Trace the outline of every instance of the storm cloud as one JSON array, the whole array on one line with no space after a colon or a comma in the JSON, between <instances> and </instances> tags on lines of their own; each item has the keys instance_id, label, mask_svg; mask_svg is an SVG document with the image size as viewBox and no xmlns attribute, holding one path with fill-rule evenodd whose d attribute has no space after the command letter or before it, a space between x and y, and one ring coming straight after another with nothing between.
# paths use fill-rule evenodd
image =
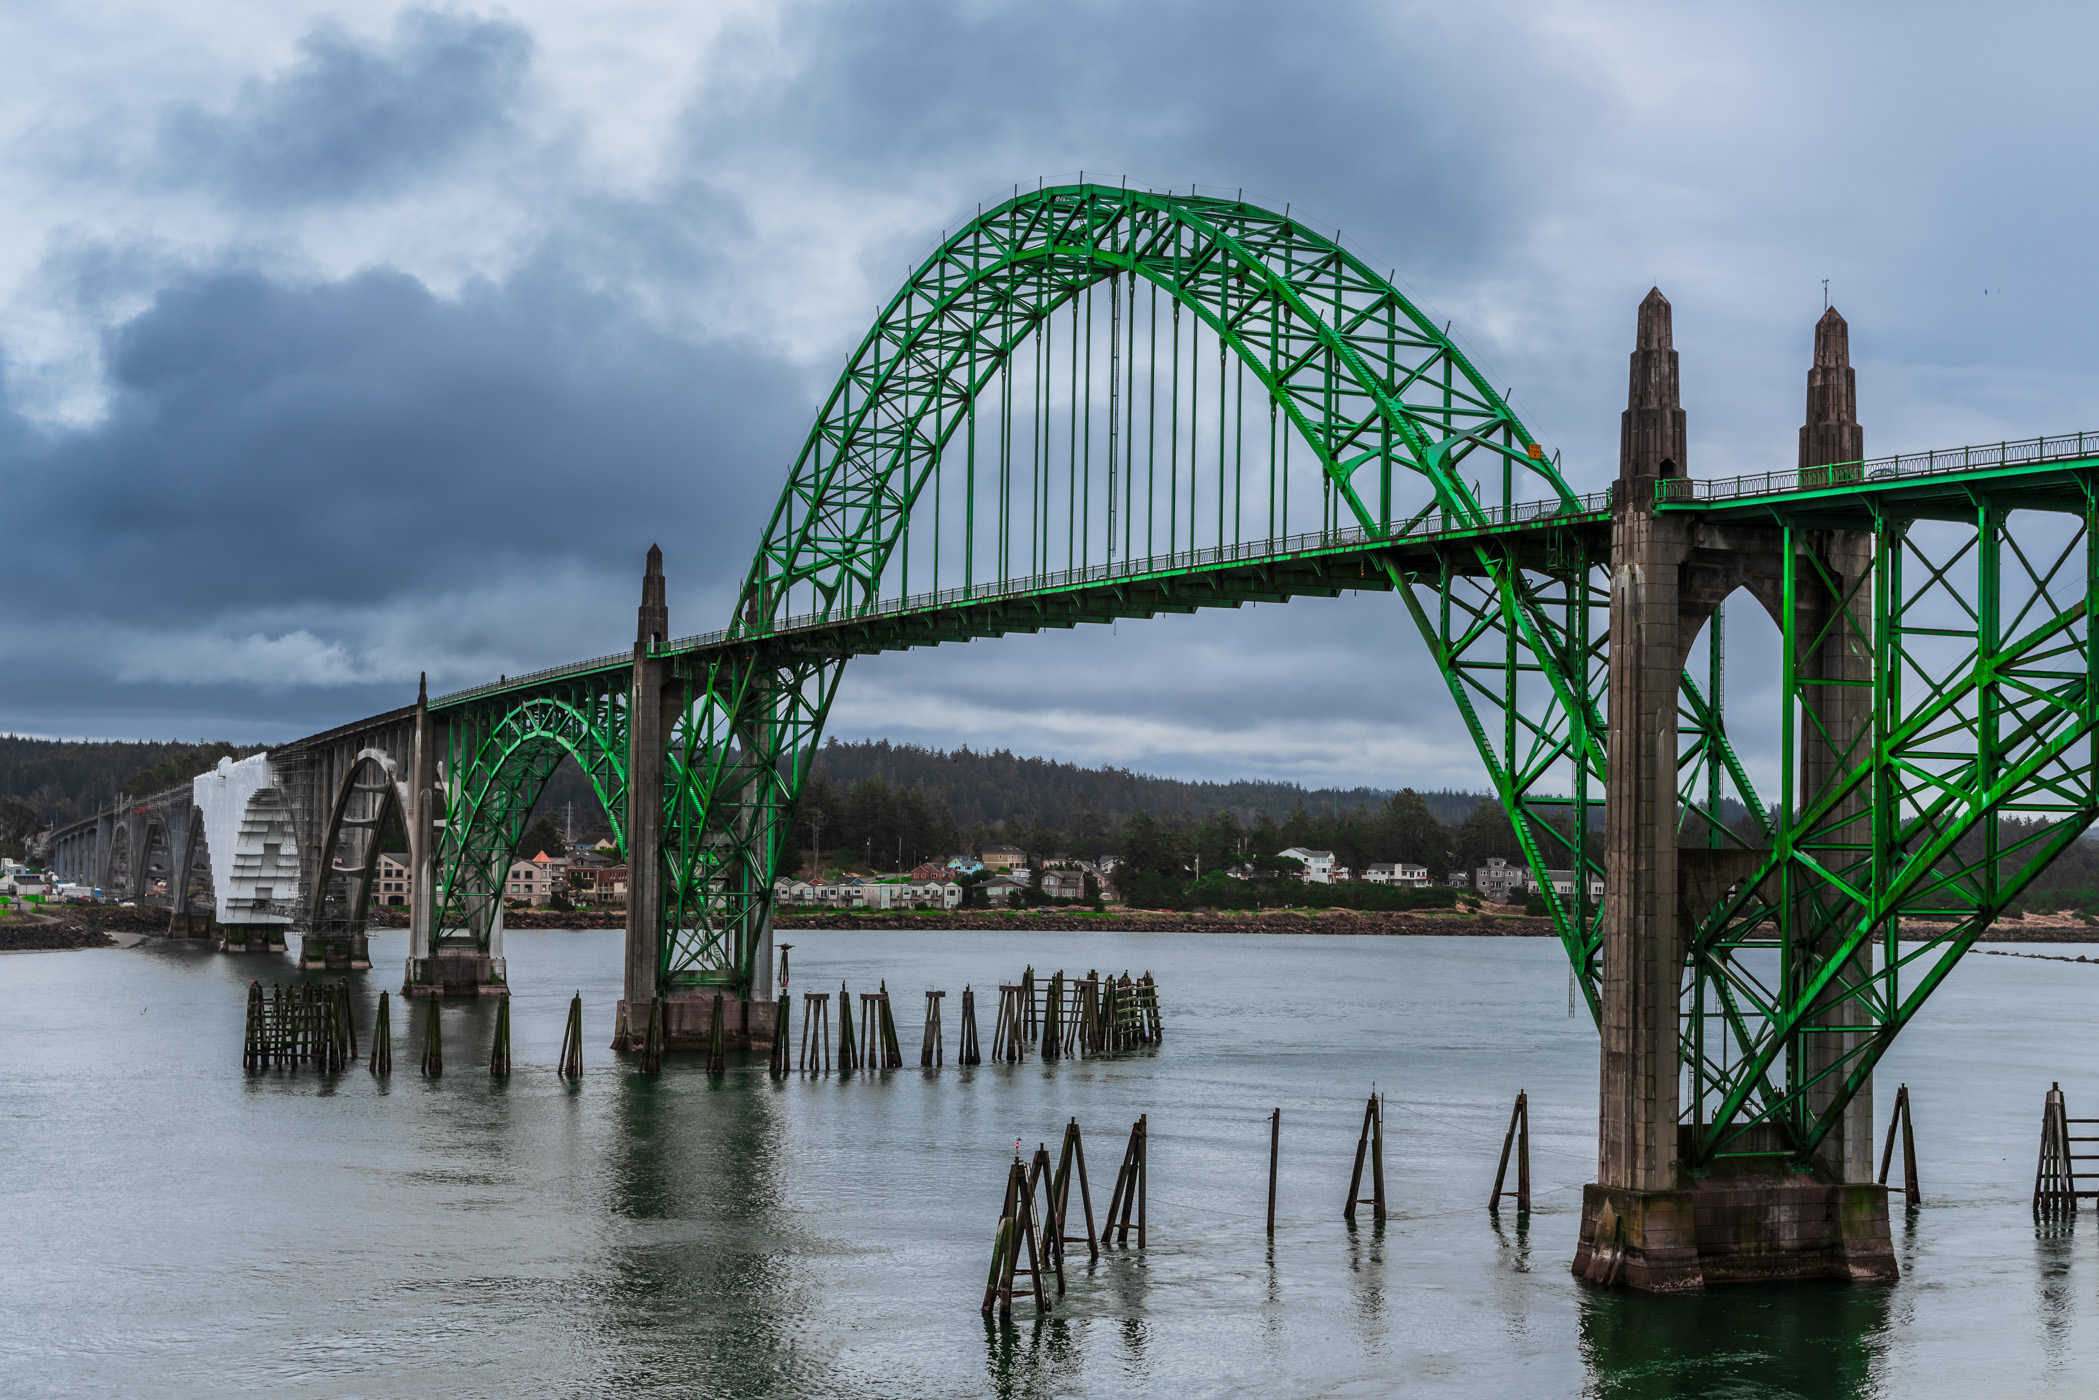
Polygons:
<instances>
[{"instance_id":1,"label":"storm cloud","mask_svg":"<svg viewBox=\"0 0 2099 1400\"><path fill-rule=\"evenodd\" d=\"M344 4L279 7L214 0L182 14L16 10L0 48L0 196L16 217L0 235L0 470L10 525L0 571L13 622L0 636L0 728L61 735L287 737L403 702L421 671L446 686L624 647L644 549L664 545L678 632L718 626L818 401L902 272L984 203L1041 177L1240 190L1338 233L1452 329L1584 490L1612 474L1634 304L1658 282L1674 301L1695 474L1724 475L1791 461L1812 324L1828 292L1850 319L1869 451L1953 444L2098 424L2087 115L2065 103L2095 21L2068 7L2004 13L1978 33L1959 9L1686 11L1665 5L1192 4L826 3L453 9ZM937 649L856 663L834 712L834 732L1017 749L1194 775L1470 785L1480 776L1445 692L1392 599L1371 595ZM1754 710L1754 667L1730 689Z\"/></svg>"}]
</instances>

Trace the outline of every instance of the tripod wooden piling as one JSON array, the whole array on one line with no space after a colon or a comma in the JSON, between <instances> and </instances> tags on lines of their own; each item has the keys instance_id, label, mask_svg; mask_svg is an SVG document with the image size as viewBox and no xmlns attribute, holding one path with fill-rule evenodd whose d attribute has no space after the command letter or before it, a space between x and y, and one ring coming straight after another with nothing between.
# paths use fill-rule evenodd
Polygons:
<instances>
[{"instance_id":1,"label":"tripod wooden piling","mask_svg":"<svg viewBox=\"0 0 2099 1400\"><path fill-rule=\"evenodd\" d=\"M1146 1246L1145 1204L1148 1156L1147 1115L1141 1115L1133 1126L1106 1215L1106 1223L1101 1236L1104 1243L1112 1237L1115 1244L1127 1246L1133 1221L1139 1249Z\"/></svg>"},{"instance_id":2,"label":"tripod wooden piling","mask_svg":"<svg viewBox=\"0 0 2099 1400\"><path fill-rule=\"evenodd\" d=\"M381 990L373 1029L368 1069L374 1075L381 1078L391 1077L391 1037L389 992Z\"/></svg>"},{"instance_id":3,"label":"tripod wooden piling","mask_svg":"<svg viewBox=\"0 0 2099 1400\"><path fill-rule=\"evenodd\" d=\"M837 1067L842 1074L860 1066L860 1050L854 1034L852 1001L846 985L843 981L839 995L840 1007L838 1053Z\"/></svg>"},{"instance_id":4,"label":"tripod wooden piling","mask_svg":"<svg viewBox=\"0 0 2099 1400\"><path fill-rule=\"evenodd\" d=\"M1052 1183L1051 1204L1057 1232L1056 1243L1060 1269L1065 1246L1085 1243L1090 1261L1099 1258L1099 1240L1090 1203L1090 1193L1083 1153L1082 1133L1074 1115L1068 1123ZM1075 1178L1078 1186L1085 1227L1083 1236L1071 1232L1070 1191Z\"/></svg>"},{"instance_id":5,"label":"tripod wooden piling","mask_svg":"<svg viewBox=\"0 0 2099 1400\"><path fill-rule=\"evenodd\" d=\"M1373 1204L1373 1219L1377 1222L1386 1222L1387 1212L1382 1153L1382 1117L1380 1096L1373 1092L1368 1099L1355 1159L1344 1217L1353 1224L1358 1204ZM1366 1198L1359 1196L1367 1153L1372 1170L1373 1196Z\"/></svg>"},{"instance_id":6,"label":"tripod wooden piling","mask_svg":"<svg viewBox=\"0 0 2099 1400\"><path fill-rule=\"evenodd\" d=\"M2046 1096L2032 1212L2040 1219L2074 1219L2078 1198L2099 1193L2077 1190L2075 1160L2071 1147L2070 1124L2080 1121L2068 1119L2065 1096L2056 1082Z\"/></svg>"},{"instance_id":7,"label":"tripod wooden piling","mask_svg":"<svg viewBox=\"0 0 2099 1400\"><path fill-rule=\"evenodd\" d=\"M958 1048L958 1065L974 1066L981 1064L982 1059L978 1035L973 991L967 984L962 995L960 1037Z\"/></svg>"},{"instance_id":8,"label":"tripod wooden piling","mask_svg":"<svg viewBox=\"0 0 2099 1400\"><path fill-rule=\"evenodd\" d=\"M828 1073L830 1069L830 1033L828 1009L830 993L804 993L804 1016L799 1067L806 1074Z\"/></svg>"},{"instance_id":9,"label":"tripod wooden piling","mask_svg":"<svg viewBox=\"0 0 2099 1400\"><path fill-rule=\"evenodd\" d=\"M1906 1208L1921 1205L1921 1193L1917 1170L1907 1083L1899 1085L1878 1176L1878 1185L1887 1186L1895 1148L1898 1122L1901 1130L1904 1194Z\"/></svg>"},{"instance_id":10,"label":"tripod wooden piling","mask_svg":"<svg viewBox=\"0 0 2099 1400\"><path fill-rule=\"evenodd\" d=\"M1049 1311L1051 1304L1043 1288L1042 1276L1045 1272L1037 1238L1037 1224L1027 1170L1017 1152L1009 1170L1004 1206L996 1235L990 1275L980 1312L989 1317L995 1304L1002 1319L1010 1319L1017 1278L1026 1275L1039 1314ZM1028 1263L1023 1267L1019 1261L1024 1253Z\"/></svg>"},{"instance_id":11,"label":"tripod wooden piling","mask_svg":"<svg viewBox=\"0 0 2099 1400\"><path fill-rule=\"evenodd\" d=\"M1527 1093L1519 1091L1512 1112L1488 1206L1490 1213L1498 1211L1501 1200L1506 1196L1515 1196L1518 1214L1528 1214L1531 1209L1531 1199L1528 1136ZM1517 1158L1517 1186L1513 1192L1504 1189L1512 1148Z\"/></svg>"}]
</instances>

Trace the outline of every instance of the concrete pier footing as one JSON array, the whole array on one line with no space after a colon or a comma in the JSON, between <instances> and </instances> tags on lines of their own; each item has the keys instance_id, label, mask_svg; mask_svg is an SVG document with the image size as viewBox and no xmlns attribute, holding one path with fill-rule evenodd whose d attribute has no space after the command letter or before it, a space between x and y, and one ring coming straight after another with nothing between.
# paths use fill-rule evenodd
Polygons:
<instances>
[{"instance_id":1,"label":"concrete pier footing","mask_svg":"<svg viewBox=\"0 0 2099 1400\"><path fill-rule=\"evenodd\" d=\"M405 997L442 997L448 999L509 996L505 958L478 953L472 950L440 947L434 955L424 958L410 956L408 960L401 994Z\"/></svg>"},{"instance_id":2,"label":"concrete pier footing","mask_svg":"<svg viewBox=\"0 0 2099 1400\"><path fill-rule=\"evenodd\" d=\"M218 951L236 953L281 953L287 950L287 926L282 924L228 924L220 926L221 935L218 945Z\"/></svg>"},{"instance_id":3,"label":"concrete pier footing","mask_svg":"<svg viewBox=\"0 0 2099 1400\"><path fill-rule=\"evenodd\" d=\"M662 1001L664 1048L670 1050L704 1050L710 1048L714 993L668 996ZM774 1042L778 1002L724 996L725 1048L735 1050L769 1050ZM638 1053L644 1048L649 1011L647 1002L631 1003L624 998L617 1003L613 1050Z\"/></svg>"}]
</instances>

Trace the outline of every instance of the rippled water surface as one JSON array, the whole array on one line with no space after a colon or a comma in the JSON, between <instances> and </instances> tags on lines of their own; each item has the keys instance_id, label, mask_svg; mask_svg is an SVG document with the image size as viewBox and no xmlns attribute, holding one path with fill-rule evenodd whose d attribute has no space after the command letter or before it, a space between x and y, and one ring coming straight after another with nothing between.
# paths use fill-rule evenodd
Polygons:
<instances>
[{"instance_id":1,"label":"rippled water surface","mask_svg":"<svg viewBox=\"0 0 2099 1400\"><path fill-rule=\"evenodd\" d=\"M1580 1184L1593 1173L1596 1034L1567 1013L1565 963L1545 940L796 932L794 990L891 987L910 1068L774 1083L760 1058L711 1081L696 1058L646 1080L607 1050L620 961L617 932L509 934L517 1069L506 1083L485 1074L492 1010L448 1007L442 1080L415 1073L421 1030L397 1014L393 1079L239 1071L245 979L286 980L289 963L180 946L0 957L0 1394L89 1396L1056 1395L1891 1396L2088 1395L2099 1389L2099 1219L2064 1238L2038 1238L2028 1208L2042 1091L2061 1079L2075 1113L2099 1114L2099 967L1973 955L1885 1062L1882 1109L1905 1079L1915 1101L1926 1208L1894 1223L1903 1279L1894 1286L1737 1289L1667 1300L1598 1292L1570 1278ZM1077 1261L1052 1317L992 1327L977 1312L1007 1162L1080 1119L1099 1209L1137 1114L1151 1116L1150 1246ZM1156 973L1169 1033L1159 1052L1055 1065L952 1067L958 992L1014 980L1024 965ZM1373 1081L1389 1095L1390 1224L1350 1228L1339 1218L1363 1099ZM1537 1210L1524 1229L1483 1209L1512 1095L1532 1102ZM919 1009L926 986L948 988L949 1068L916 1067ZM568 996L585 996L588 1074L574 1090L552 1074ZM1263 1229L1269 1109L1283 1108L1281 1219L1272 1244ZM398 933L373 940L380 971L355 978L363 1024L406 953Z\"/></svg>"}]
</instances>

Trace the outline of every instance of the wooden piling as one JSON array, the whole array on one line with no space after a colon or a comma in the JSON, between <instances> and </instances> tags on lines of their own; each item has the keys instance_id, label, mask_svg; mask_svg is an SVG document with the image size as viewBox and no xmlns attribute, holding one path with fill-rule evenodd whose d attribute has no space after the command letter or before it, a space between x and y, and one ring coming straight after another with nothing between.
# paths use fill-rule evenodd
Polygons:
<instances>
[{"instance_id":1,"label":"wooden piling","mask_svg":"<svg viewBox=\"0 0 2099 1400\"><path fill-rule=\"evenodd\" d=\"M262 1068L267 1054L263 1018L263 998L259 982L251 980L247 995L242 1060L244 1072L254 1073Z\"/></svg>"},{"instance_id":2,"label":"wooden piling","mask_svg":"<svg viewBox=\"0 0 2099 1400\"><path fill-rule=\"evenodd\" d=\"M1035 1039L1038 1029L1034 991L1036 982L1031 964L1026 967L1018 989L1020 1018L1017 1027L1020 1036L1027 1043L1032 1043Z\"/></svg>"},{"instance_id":3,"label":"wooden piling","mask_svg":"<svg viewBox=\"0 0 2099 1400\"><path fill-rule=\"evenodd\" d=\"M830 1073L830 1033L828 1007L831 994L813 992L804 994L805 1009L800 1062L800 1069L806 1074Z\"/></svg>"},{"instance_id":4,"label":"wooden piling","mask_svg":"<svg viewBox=\"0 0 2099 1400\"><path fill-rule=\"evenodd\" d=\"M420 1071L427 1077L441 1077L443 1069L440 1010L443 998L434 996L428 999L428 1010L426 1016L424 1046Z\"/></svg>"},{"instance_id":5,"label":"wooden piling","mask_svg":"<svg viewBox=\"0 0 2099 1400\"><path fill-rule=\"evenodd\" d=\"M785 1077L790 1071L791 1037L791 997L784 989L776 1002L774 1033L769 1062L769 1073L775 1077Z\"/></svg>"},{"instance_id":6,"label":"wooden piling","mask_svg":"<svg viewBox=\"0 0 2099 1400\"><path fill-rule=\"evenodd\" d=\"M886 979L879 984L878 997L878 1015L881 1038L883 1067L892 1069L901 1068L903 1063L899 1039L896 1028L890 996L886 991Z\"/></svg>"},{"instance_id":7,"label":"wooden piling","mask_svg":"<svg viewBox=\"0 0 2099 1400\"><path fill-rule=\"evenodd\" d=\"M496 1019L489 1070L491 1078L507 1078L511 1071L511 1037L510 998L505 996L498 999Z\"/></svg>"},{"instance_id":8,"label":"wooden piling","mask_svg":"<svg viewBox=\"0 0 2099 1400\"><path fill-rule=\"evenodd\" d=\"M1030 1211L1039 1223L1038 1255L1044 1267L1054 1269L1057 1280L1057 1296L1064 1297L1066 1290L1063 1266L1063 1224L1055 1203L1054 1170L1045 1144L1040 1144L1030 1162L1026 1184ZM1034 1200L1038 1186L1043 1199L1042 1209L1035 1213Z\"/></svg>"},{"instance_id":9,"label":"wooden piling","mask_svg":"<svg viewBox=\"0 0 2099 1400\"><path fill-rule=\"evenodd\" d=\"M1898 1122L1900 1126L1903 1152L1904 1194L1906 1207L1915 1207L1921 1204L1920 1184L1918 1179L1907 1083L1899 1085L1878 1176L1878 1184L1886 1187L1895 1147Z\"/></svg>"},{"instance_id":10,"label":"wooden piling","mask_svg":"<svg viewBox=\"0 0 2099 1400\"><path fill-rule=\"evenodd\" d=\"M582 1002L578 989L569 1009L557 1071L560 1076L578 1082L582 1076Z\"/></svg>"},{"instance_id":11,"label":"wooden piling","mask_svg":"<svg viewBox=\"0 0 2099 1400\"><path fill-rule=\"evenodd\" d=\"M1497 1213L1502 1199L1506 1196L1515 1196L1518 1214L1529 1214L1531 1206L1528 1136L1527 1094L1521 1090L1516 1097L1488 1207L1490 1213ZM1517 1188L1513 1191L1504 1191L1504 1185L1513 1148L1517 1161Z\"/></svg>"},{"instance_id":12,"label":"wooden piling","mask_svg":"<svg viewBox=\"0 0 2099 1400\"><path fill-rule=\"evenodd\" d=\"M1104 1243L1112 1236L1115 1244L1127 1246L1133 1218L1140 1249L1145 1247L1145 1204L1148 1151L1147 1115L1141 1115L1133 1126L1110 1202L1102 1235Z\"/></svg>"},{"instance_id":13,"label":"wooden piling","mask_svg":"<svg viewBox=\"0 0 2099 1400\"><path fill-rule=\"evenodd\" d=\"M2073 1120L2068 1119L2065 1098L2057 1082L2045 1097L2041 1143L2033 1203L2033 1214L2040 1219L2074 1219L2077 1199L2082 1193L2076 1189L2076 1172L2068 1129Z\"/></svg>"},{"instance_id":14,"label":"wooden piling","mask_svg":"<svg viewBox=\"0 0 2099 1400\"><path fill-rule=\"evenodd\" d=\"M646 1075L660 1075L663 1049L664 1031L662 1002L660 996L651 996L650 1001L642 1055L641 1072Z\"/></svg>"},{"instance_id":15,"label":"wooden piling","mask_svg":"<svg viewBox=\"0 0 2099 1400\"><path fill-rule=\"evenodd\" d=\"M1377 1222L1385 1222L1387 1214L1382 1155L1382 1117L1380 1097L1373 1091L1368 1099L1355 1159L1344 1217L1353 1224L1358 1204L1373 1204L1373 1219ZM1366 1198L1360 1196L1366 1153L1370 1159L1373 1183L1373 1196Z\"/></svg>"},{"instance_id":16,"label":"wooden piling","mask_svg":"<svg viewBox=\"0 0 2099 1400\"><path fill-rule=\"evenodd\" d=\"M1045 992L1040 1034L1040 1055L1046 1060L1058 1058L1062 1052L1063 1025L1064 978L1061 969L1051 975Z\"/></svg>"},{"instance_id":17,"label":"wooden piling","mask_svg":"<svg viewBox=\"0 0 2099 1400\"><path fill-rule=\"evenodd\" d=\"M372 1033L370 1057L368 1068L375 1077L388 1078L391 1073L391 1041L389 992L382 990L379 1001Z\"/></svg>"},{"instance_id":18,"label":"wooden piling","mask_svg":"<svg viewBox=\"0 0 2099 1400\"><path fill-rule=\"evenodd\" d=\"M1271 1120L1271 1149L1267 1204L1267 1231L1270 1236L1274 1235L1275 1226L1279 1156L1280 1124L1280 1107L1273 1109Z\"/></svg>"},{"instance_id":19,"label":"wooden piling","mask_svg":"<svg viewBox=\"0 0 2099 1400\"><path fill-rule=\"evenodd\" d=\"M941 1021L941 1002L945 995L943 990L927 990L926 995L927 1003L922 1038L921 1063L922 1067L937 1067L944 1063L944 1039Z\"/></svg>"},{"instance_id":20,"label":"wooden piling","mask_svg":"<svg viewBox=\"0 0 2099 1400\"><path fill-rule=\"evenodd\" d=\"M958 1048L958 1065L974 1066L981 1064L981 1056L973 992L967 984L962 995L960 1037Z\"/></svg>"},{"instance_id":21,"label":"wooden piling","mask_svg":"<svg viewBox=\"0 0 2099 1400\"><path fill-rule=\"evenodd\" d=\"M1001 1319L1010 1319L1017 1278L1026 1274L1039 1316L1052 1308L1041 1282L1045 1264L1038 1240L1038 1224L1027 1170L1017 1153L1009 1172L994 1253L991 1279L980 1311L988 1317L995 1302ZM1023 1267L1020 1261L1025 1254L1027 1262Z\"/></svg>"},{"instance_id":22,"label":"wooden piling","mask_svg":"<svg viewBox=\"0 0 2099 1400\"><path fill-rule=\"evenodd\" d=\"M726 1040L724 998L719 991L714 998L710 1015L709 1050L707 1073L713 1076L725 1075L726 1069Z\"/></svg>"},{"instance_id":23,"label":"wooden piling","mask_svg":"<svg viewBox=\"0 0 2099 1400\"><path fill-rule=\"evenodd\" d=\"M1067 1124L1052 1185L1052 1203L1058 1231L1057 1245L1060 1268L1064 1246L1083 1242L1088 1248L1089 1261L1098 1259L1099 1249L1083 1153L1082 1135L1074 1115ZM1071 1233L1070 1190L1075 1177L1078 1186L1085 1224L1084 1236Z\"/></svg>"},{"instance_id":24,"label":"wooden piling","mask_svg":"<svg viewBox=\"0 0 2099 1400\"><path fill-rule=\"evenodd\" d=\"M852 1001L846 984L842 981L839 995L840 1005L840 1022L838 1048L838 1070L842 1074L859 1066L859 1049L854 1033Z\"/></svg>"}]
</instances>

